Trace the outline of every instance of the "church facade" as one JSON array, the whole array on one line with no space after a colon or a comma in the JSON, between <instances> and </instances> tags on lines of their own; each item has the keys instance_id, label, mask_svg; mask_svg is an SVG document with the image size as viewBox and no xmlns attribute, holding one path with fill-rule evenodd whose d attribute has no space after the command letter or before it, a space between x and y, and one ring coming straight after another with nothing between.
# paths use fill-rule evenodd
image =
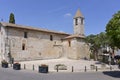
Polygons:
<instances>
[{"instance_id":1,"label":"church facade","mask_svg":"<svg viewBox=\"0 0 120 80\"><path fill-rule=\"evenodd\" d=\"M44 29L40 29L28 26L19 25L10 23L0 22L0 60L2 60L4 59L8 61L12 58L14 58L15 61L28 60L45 59L55 59L63 57L73 59L89 58L90 51L89 50L89 46L85 43L84 38L85 40L84 29L84 18L80 11L81 10L78 10L74 18L73 17L73 21L74 27L73 25L74 31L74 33L73 34L69 34L62 32L53 31Z\"/></svg>"}]
</instances>

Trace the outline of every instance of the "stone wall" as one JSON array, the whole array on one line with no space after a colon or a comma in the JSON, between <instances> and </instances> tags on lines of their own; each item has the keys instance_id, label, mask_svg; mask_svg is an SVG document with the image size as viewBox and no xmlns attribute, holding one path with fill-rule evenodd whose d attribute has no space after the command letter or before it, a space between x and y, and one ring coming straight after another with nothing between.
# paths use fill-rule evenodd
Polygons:
<instances>
[{"instance_id":1,"label":"stone wall","mask_svg":"<svg viewBox=\"0 0 120 80\"><path fill-rule=\"evenodd\" d=\"M5 35L6 35L4 27L1 25L0 26L0 61L4 59L5 59L6 55L5 54ZM8 50L7 48L6 50Z\"/></svg>"},{"instance_id":2,"label":"stone wall","mask_svg":"<svg viewBox=\"0 0 120 80\"><path fill-rule=\"evenodd\" d=\"M28 30L16 28L6 28L6 31L8 35L9 43L8 43L10 46L10 50L12 57L16 60L28 60L41 59L45 59L58 58L62 56L63 54L63 48L61 39L62 39L68 35L55 34L53 33L41 32L32 30ZM24 32L27 32L27 38L24 38ZM52 35L53 40L50 40L50 35ZM24 49L23 51L23 47L24 45Z\"/></svg>"},{"instance_id":3,"label":"stone wall","mask_svg":"<svg viewBox=\"0 0 120 80\"><path fill-rule=\"evenodd\" d=\"M0 62L2 58L1 54L3 53L1 53L2 47L1 48L2 44L2 42L1 44L2 40L1 36L2 38L1 33L1 25L0 28Z\"/></svg>"},{"instance_id":4,"label":"stone wall","mask_svg":"<svg viewBox=\"0 0 120 80\"><path fill-rule=\"evenodd\" d=\"M3 27L3 31L2 36L1 34L2 38L0 40L1 43L0 44L2 44L1 51L3 47L3 51L0 53L1 57L0 58L4 59L5 58L9 60L8 55L8 53L11 53L11 55L14 59L15 61L24 60L28 60L45 59L53 59L57 58L64 57L72 59L79 59L88 58L89 60L89 55L90 51L89 50L89 46L85 43L83 39L75 38L60 40L62 39L68 36L69 35L57 34L48 32L44 32L40 31L31 30L16 28L8 27ZM27 35L25 38L25 33L27 33ZM49 37L52 36L52 39ZM4 29L5 28L5 31Z\"/></svg>"},{"instance_id":5,"label":"stone wall","mask_svg":"<svg viewBox=\"0 0 120 80\"><path fill-rule=\"evenodd\" d=\"M64 49L65 51L64 51L64 54L66 54L68 58L70 58L70 59L83 59L86 58L89 59L90 58L90 50L89 50L89 46L86 44L83 39L77 39L77 38L68 39L64 41ZM69 41L71 42L69 43ZM69 45L70 44L70 45Z\"/></svg>"},{"instance_id":6,"label":"stone wall","mask_svg":"<svg viewBox=\"0 0 120 80\"><path fill-rule=\"evenodd\" d=\"M78 25L76 25L75 19L73 20L74 26L74 34L80 35L84 35L84 18L83 20L83 24L81 24L81 20L82 22L81 18L77 18L78 20Z\"/></svg>"}]
</instances>

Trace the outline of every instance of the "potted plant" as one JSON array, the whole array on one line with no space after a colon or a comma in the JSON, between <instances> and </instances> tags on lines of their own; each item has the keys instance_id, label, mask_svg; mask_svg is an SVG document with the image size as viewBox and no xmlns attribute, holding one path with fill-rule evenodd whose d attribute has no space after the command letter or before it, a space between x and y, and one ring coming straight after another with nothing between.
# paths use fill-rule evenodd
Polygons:
<instances>
[{"instance_id":1,"label":"potted plant","mask_svg":"<svg viewBox=\"0 0 120 80\"><path fill-rule=\"evenodd\" d=\"M13 65L13 69L16 70L20 70L21 68L21 64L17 62L18 63L14 63Z\"/></svg>"},{"instance_id":2,"label":"potted plant","mask_svg":"<svg viewBox=\"0 0 120 80\"><path fill-rule=\"evenodd\" d=\"M4 68L8 68L8 62L5 60L4 60L0 63L2 63L2 67Z\"/></svg>"},{"instance_id":3,"label":"potted plant","mask_svg":"<svg viewBox=\"0 0 120 80\"><path fill-rule=\"evenodd\" d=\"M48 65L44 64L41 64L41 66L39 66L39 72L42 73L48 73Z\"/></svg>"}]
</instances>

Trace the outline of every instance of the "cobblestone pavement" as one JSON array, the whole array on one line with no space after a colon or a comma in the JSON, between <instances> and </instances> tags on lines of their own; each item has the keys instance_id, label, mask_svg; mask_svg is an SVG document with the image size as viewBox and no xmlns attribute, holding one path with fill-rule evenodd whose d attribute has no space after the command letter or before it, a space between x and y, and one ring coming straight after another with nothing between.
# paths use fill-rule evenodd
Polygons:
<instances>
[{"instance_id":1,"label":"cobblestone pavement","mask_svg":"<svg viewBox=\"0 0 120 80\"><path fill-rule=\"evenodd\" d=\"M75 73L69 72L57 72L59 73L55 72L51 72L46 74L38 73L37 71L23 70L14 70L11 68L1 68L0 66L0 80L120 80L120 71L114 71L98 72L82 72L84 73L78 72L73 72Z\"/></svg>"}]
</instances>

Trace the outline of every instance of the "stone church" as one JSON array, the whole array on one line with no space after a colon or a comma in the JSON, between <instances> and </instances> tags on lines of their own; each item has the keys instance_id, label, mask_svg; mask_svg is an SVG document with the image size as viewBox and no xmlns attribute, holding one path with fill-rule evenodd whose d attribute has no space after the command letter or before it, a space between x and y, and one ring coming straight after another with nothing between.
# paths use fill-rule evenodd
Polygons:
<instances>
[{"instance_id":1,"label":"stone church","mask_svg":"<svg viewBox=\"0 0 120 80\"><path fill-rule=\"evenodd\" d=\"M74 32L73 34L69 34L62 32L53 31L45 29L41 29L28 26L19 25L10 23L0 22L0 60L2 60L4 59L8 61L12 58L14 58L15 61L29 60L52 59L62 58L63 57L71 59L79 59L88 58L89 60L89 55L90 51L89 50L89 46L85 43L84 38L85 40L84 29L84 17L81 13L79 9L76 13L76 14L73 19L73 26Z\"/></svg>"}]
</instances>

